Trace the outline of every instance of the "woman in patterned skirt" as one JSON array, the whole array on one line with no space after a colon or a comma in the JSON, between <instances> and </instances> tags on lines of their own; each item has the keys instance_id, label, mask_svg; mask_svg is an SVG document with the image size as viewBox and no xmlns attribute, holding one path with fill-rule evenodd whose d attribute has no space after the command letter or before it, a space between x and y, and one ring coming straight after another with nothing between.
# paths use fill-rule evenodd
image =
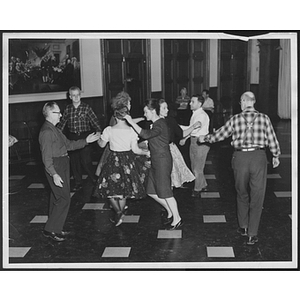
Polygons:
<instances>
[{"instance_id":1,"label":"woman in patterned skirt","mask_svg":"<svg viewBox=\"0 0 300 300\"><path fill-rule=\"evenodd\" d=\"M112 99L111 104L112 110L118 109L120 107L127 106L127 107L130 112L131 106L131 98L128 93L127 93L123 91L119 93ZM98 176L100 175L102 168L104 164L107 160L108 156L110 153L109 145L107 144L103 152L96 169L95 175ZM113 126L118 123L117 122L115 116L113 115L110 120L109 122L109 126ZM136 118L133 120L137 123L138 123L144 120L146 118L140 117L142 118Z\"/></svg>"},{"instance_id":2,"label":"woman in patterned skirt","mask_svg":"<svg viewBox=\"0 0 300 300\"><path fill-rule=\"evenodd\" d=\"M103 166L97 182L95 193L101 197L109 199L111 205L116 213L115 225L118 226L122 223L123 213L127 198L135 198L139 199L146 196L144 182L146 179L148 170L146 164L142 167L136 159L137 155L151 156L148 150L143 150L138 147L138 136L134 130L128 125L124 118L129 112L127 105L122 107L119 107L114 110L114 116L117 122L115 126L109 126L105 128L98 143L100 147L104 148L109 142L110 151L106 160Z\"/></svg>"}]
</instances>

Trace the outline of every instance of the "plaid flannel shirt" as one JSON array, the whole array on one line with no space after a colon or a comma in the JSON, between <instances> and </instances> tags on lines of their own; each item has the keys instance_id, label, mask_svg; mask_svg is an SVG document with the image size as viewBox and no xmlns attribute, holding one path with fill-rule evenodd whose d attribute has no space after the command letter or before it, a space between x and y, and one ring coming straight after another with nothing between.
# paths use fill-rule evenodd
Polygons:
<instances>
[{"instance_id":1,"label":"plaid flannel shirt","mask_svg":"<svg viewBox=\"0 0 300 300\"><path fill-rule=\"evenodd\" d=\"M78 134L83 132L87 132L91 130L91 126L97 131L101 132L101 129L99 121L96 115L92 109L87 103L81 102L77 109L75 108L73 104L69 104L66 108L60 121L57 125L57 128L63 130L66 124L67 124L70 132Z\"/></svg>"},{"instance_id":2,"label":"plaid flannel shirt","mask_svg":"<svg viewBox=\"0 0 300 300\"><path fill-rule=\"evenodd\" d=\"M274 130L270 120L268 116L262 113L258 112L252 108L246 108L242 113L235 115L225 123L225 125L220 128L215 132L206 136L204 140L211 143L224 140L232 135L232 140L231 145L235 148L268 147L274 156L277 157L281 154L279 144ZM253 123L251 130L247 130L247 125Z\"/></svg>"}]
</instances>

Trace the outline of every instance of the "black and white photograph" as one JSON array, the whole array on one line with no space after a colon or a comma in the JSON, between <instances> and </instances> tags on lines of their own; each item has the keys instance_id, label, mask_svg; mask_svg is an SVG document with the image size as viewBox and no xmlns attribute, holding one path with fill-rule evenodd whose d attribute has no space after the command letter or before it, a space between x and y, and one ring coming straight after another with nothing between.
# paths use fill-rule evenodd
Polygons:
<instances>
[{"instance_id":1,"label":"black and white photograph","mask_svg":"<svg viewBox=\"0 0 300 300\"><path fill-rule=\"evenodd\" d=\"M10 269L170 269L248 269L297 268L297 199L295 195L297 167L296 115L297 107L297 36L295 32L245 34L217 32L146 32L140 33L16 32L3 34L3 86L4 124L3 137L8 141L3 151L3 267Z\"/></svg>"}]
</instances>

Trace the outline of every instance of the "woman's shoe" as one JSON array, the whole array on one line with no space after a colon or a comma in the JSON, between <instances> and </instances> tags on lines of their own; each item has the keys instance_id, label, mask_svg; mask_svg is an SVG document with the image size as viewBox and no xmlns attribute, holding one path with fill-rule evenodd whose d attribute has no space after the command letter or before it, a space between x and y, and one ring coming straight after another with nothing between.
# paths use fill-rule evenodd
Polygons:
<instances>
[{"instance_id":1,"label":"woman's shoe","mask_svg":"<svg viewBox=\"0 0 300 300\"><path fill-rule=\"evenodd\" d=\"M173 220L173 216L169 217L171 218L163 218L163 225L167 225L171 224L172 220Z\"/></svg>"},{"instance_id":2,"label":"woman's shoe","mask_svg":"<svg viewBox=\"0 0 300 300\"><path fill-rule=\"evenodd\" d=\"M183 221L181 219L177 224L173 225L172 225L168 228L166 229L169 230L175 230L181 226L183 225Z\"/></svg>"},{"instance_id":3,"label":"woman's shoe","mask_svg":"<svg viewBox=\"0 0 300 300\"><path fill-rule=\"evenodd\" d=\"M120 213L117 214L117 217L115 225L116 227L122 224L124 215L121 211Z\"/></svg>"}]
</instances>

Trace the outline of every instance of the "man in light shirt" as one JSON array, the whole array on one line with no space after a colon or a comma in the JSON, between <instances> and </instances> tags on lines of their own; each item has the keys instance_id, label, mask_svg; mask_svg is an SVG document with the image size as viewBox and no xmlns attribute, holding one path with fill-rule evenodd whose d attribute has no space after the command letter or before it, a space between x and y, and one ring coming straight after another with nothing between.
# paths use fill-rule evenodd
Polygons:
<instances>
[{"instance_id":1,"label":"man in light shirt","mask_svg":"<svg viewBox=\"0 0 300 300\"><path fill-rule=\"evenodd\" d=\"M206 180L204 176L204 171L205 163L210 147L206 144L201 144L197 143L198 139L208 134L209 130L209 118L207 114L203 109L202 106L204 102L204 98L200 95L193 95L190 102L190 106L193 113L190 120L190 126L198 121L202 124L201 128L194 129L190 135L180 141L180 145L183 146L188 138L191 138L190 148L190 152L191 168L193 173L195 177L195 182L194 189L192 193L192 197L199 197L201 191L207 191L207 184ZM188 126L180 126L184 129Z\"/></svg>"}]
</instances>

